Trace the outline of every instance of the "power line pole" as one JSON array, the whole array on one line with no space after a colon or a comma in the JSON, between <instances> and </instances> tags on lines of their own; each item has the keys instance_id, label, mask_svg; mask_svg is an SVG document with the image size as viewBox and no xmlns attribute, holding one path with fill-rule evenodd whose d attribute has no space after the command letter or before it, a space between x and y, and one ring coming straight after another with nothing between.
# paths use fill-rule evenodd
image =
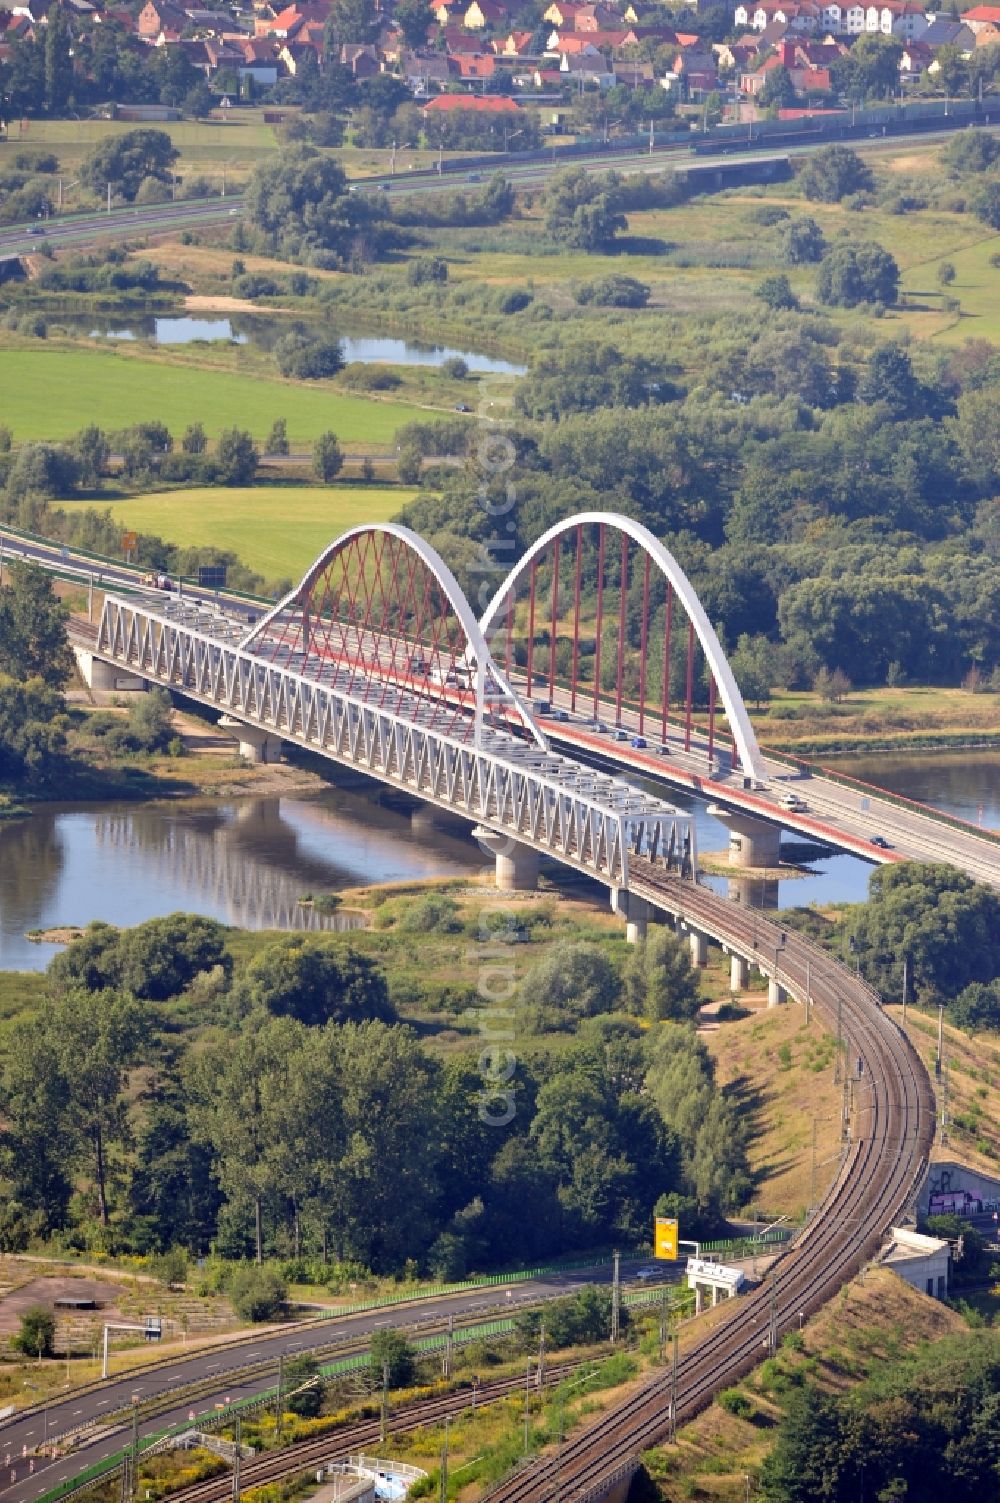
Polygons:
<instances>
[{"instance_id":1,"label":"power line pole","mask_svg":"<svg viewBox=\"0 0 1000 1503\"><path fill-rule=\"evenodd\" d=\"M677 1402L678 1372L678 1357L679 1339L676 1330L672 1337L672 1357L671 1380L669 1412L669 1432L668 1437L669 1443L676 1443Z\"/></svg>"},{"instance_id":2,"label":"power line pole","mask_svg":"<svg viewBox=\"0 0 1000 1503\"><path fill-rule=\"evenodd\" d=\"M834 1084L839 1084L841 1080L843 1040L842 1011L843 1005L842 996L838 991L837 1006L837 1028L835 1074Z\"/></svg>"},{"instance_id":3,"label":"power line pole","mask_svg":"<svg viewBox=\"0 0 1000 1503\"><path fill-rule=\"evenodd\" d=\"M777 1329L776 1298L777 1278L776 1274L772 1273L769 1301L769 1320L768 1343L771 1355L775 1354L777 1346Z\"/></svg>"},{"instance_id":4,"label":"power line pole","mask_svg":"<svg viewBox=\"0 0 1000 1503\"><path fill-rule=\"evenodd\" d=\"M239 1503L240 1493L241 1434L241 1418L238 1414L235 1418L233 1467L232 1480L232 1497L233 1503Z\"/></svg>"},{"instance_id":5,"label":"power line pole","mask_svg":"<svg viewBox=\"0 0 1000 1503\"><path fill-rule=\"evenodd\" d=\"M383 1445L387 1439L388 1427L388 1396L389 1364L384 1362L382 1372L382 1389L380 1419L380 1441Z\"/></svg>"},{"instance_id":6,"label":"power line pole","mask_svg":"<svg viewBox=\"0 0 1000 1503\"><path fill-rule=\"evenodd\" d=\"M902 1011L902 1021L905 1028L906 1021L906 1009L907 1005L909 976L908 977L909 965L908 954L903 959Z\"/></svg>"},{"instance_id":7,"label":"power line pole","mask_svg":"<svg viewBox=\"0 0 1000 1503\"><path fill-rule=\"evenodd\" d=\"M668 1289L665 1285L661 1292L659 1334L659 1357L660 1363L664 1361L668 1318Z\"/></svg>"},{"instance_id":8,"label":"power line pole","mask_svg":"<svg viewBox=\"0 0 1000 1503\"><path fill-rule=\"evenodd\" d=\"M544 1323L540 1325L538 1363L538 1372L537 1385L540 1391L544 1384L545 1356L545 1347L546 1339Z\"/></svg>"},{"instance_id":9,"label":"power line pole","mask_svg":"<svg viewBox=\"0 0 1000 1503\"><path fill-rule=\"evenodd\" d=\"M818 1119L814 1116L812 1127L811 1171L810 1186L810 1199L809 1208L811 1213L815 1210L817 1191L817 1153Z\"/></svg>"},{"instance_id":10,"label":"power line pole","mask_svg":"<svg viewBox=\"0 0 1000 1503\"><path fill-rule=\"evenodd\" d=\"M279 1353L276 1399L276 1439L280 1439L282 1425L283 1403L283 1353Z\"/></svg>"},{"instance_id":11,"label":"power line pole","mask_svg":"<svg viewBox=\"0 0 1000 1503\"><path fill-rule=\"evenodd\" d=\"M448 1478L449 1440L450 1417L446 1415L444 1423L444 1438L441 1457L440 1480L440 1503L446 1503L447 1498Z\"/></svg>"},{"instance_id":12,"label":"power line pole","mask_svg":"<svg viewBox=\"0 0 1000 1503\"><path fill-rule=\"evenodd\" d=\"M531 1361L529 1357L526 1363L526 1373L523 1422L524 1428L524 1435L523 1454L526 1458L529 1454L530 1444L530 1383Z\"/></svg>"},{"instance_id":13,"label":"power line pole","mask_svg":"<svg viewBox=\"0 0 1000 1503\"><path fill-rule=\"evenodd\" d=\"M611 1324L611 1340L613 1344L618 1341L620 1332L620 1254L616 1249L613 1254L613 1278Z\"/></svg>"},{"instance_id":14,"label":"power line pole","mask_svg":"<svg viewBox=\"0 0 1000 1503\"><path fill-rule=\"evenodd\" d=\"M445 1343L445 1349L443 1369L443 1375L446 1379L450 1379L452 1372L452 1366L454 1331L454 1316L449 1314Z\"/></svg>"}]
</instances>

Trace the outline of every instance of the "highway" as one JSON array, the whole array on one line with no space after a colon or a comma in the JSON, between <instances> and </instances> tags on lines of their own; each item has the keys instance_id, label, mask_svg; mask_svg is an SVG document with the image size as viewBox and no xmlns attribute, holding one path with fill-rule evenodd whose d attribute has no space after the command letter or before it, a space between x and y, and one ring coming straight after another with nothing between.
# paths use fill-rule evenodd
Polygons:
<instances>
[{"instance_id":1,"label":"highway","mask_svg":"<svg viewBox=\"0 0 1000 1503\"><path fill-rule=\"evenodd\" d=\"M687 143L625 151L595 149L572 157L552 155L550 160L519 162L501 154L481 156L472 167L445 166L439 174L426 169L356 179L349 185L352 192L378 195L387 199L465 191L500 171L515 187L530 188L544 183L553 173L572 165L590 172L653 173L672 167L708 166L732 162L737 151L739 162L757 163L810 154L827 141L754 150L735 146L717 156L695 157ZM82 248L111 240L119 242L224 222L243 213L243 196L234 193L224 198L185 201L73 214L7 227L0 231L0 261L35 253L44 242L58 248ZM869 151L896 150L908 140L917 139L930 143L948 139L954 130L908 132L852 142Z\"/></svg>"},{"instance_id":2,"label":"highway","mask_svg":"<svg viewBox=\"0 0 1000 1503\"><path fill-rule=\"evenodd\" d=\"M384 1307L360 1314L286 1326L234 1339L235 1346L210 1346L188 1357L179 1353L155 1367L125 1369L87 1390L53 1398L44 1412L36 1409L0 1424L0 1496L8 1503L31 1503L58 1483L122 1449L121 1418L111 1430L101 1430L93 1441L54 1461L38 1453L45 1440L101 1422L104 1417L132 1407L133 1403L152 1404L171 1390L206 1385L211 1389L139 1419L139 1439L188 1420L191 1413L212 1413L216 1402L243 1399L275 1387L279 1357L289 1359L309 1351L362 1341L384 1327L406 1328L454 1318L458 1326L570 1292L575 1285L610 1281L610 1268L602 1267L518 1282L506 1287L482 1287L456 1295L426 1298L403 1306ZM624 1277L637 1264L622 1265Z\"/></svg>"}]
</instances>

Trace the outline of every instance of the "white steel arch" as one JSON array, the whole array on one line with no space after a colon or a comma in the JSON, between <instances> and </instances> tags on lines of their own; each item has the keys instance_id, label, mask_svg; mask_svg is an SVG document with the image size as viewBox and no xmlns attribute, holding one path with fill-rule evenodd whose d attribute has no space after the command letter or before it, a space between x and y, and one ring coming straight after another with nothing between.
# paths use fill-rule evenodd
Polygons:
<instances>
[{"instance_id":1,"label":"white steel arch","mask_svg":"<svg viewBox=\"0 0 1000 1503\"><path fill-rule=\"evenodd\" d=\"M642 523L618 514L585 511L554 524L534 543L513 568L488 605L480 623L484 638L494 629L511 590L530 564L555 540L580 526L601 525L626 534L646 552L671 585L691 621L716 681L743 768L758 783L768 782L766 769L747 710L720 642L693 587L677 561L665 546Z\"/></svg>"},{"instance_id":2,"label":"white steel arch","mask_svg":"<svg viewBox=\"0 0 1000 1503\"><path fill-rule=\"evenodd\" d=\"M477 736L483 720L486 675L493 678L516 708L521 718L539 746L547 750L548 742L522 698L513 691L505 675L493 660L482 629L453 572L435 549L412 529L390 522L359 525L344 532L321 552L297 585L251 628L238 645L244 650L251 649L283 612L306 595L328 564L354 540L367 534L380 533L397 538L412 550L433 575L444 592L465 634L469 667L475 667Z\"/></svg>"}]
</instances>

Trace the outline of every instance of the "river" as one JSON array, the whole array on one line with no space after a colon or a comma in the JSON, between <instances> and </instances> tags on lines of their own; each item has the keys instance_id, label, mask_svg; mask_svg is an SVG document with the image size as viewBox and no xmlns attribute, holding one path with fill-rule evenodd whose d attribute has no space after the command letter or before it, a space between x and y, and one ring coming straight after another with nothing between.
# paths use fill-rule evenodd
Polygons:
<instances>
[{"instance_id":1,"label":"river","mask_svg":"<svg viewBox=\"0 0 1000 1503\"><path fill-rule=\"evenodd\" d=\"M354 780L314 796L39 806L29 817L0 823L0 970L42 970L58 947L27 940L27 931L81 925L98 918L126 926L177 910L195 911L246 928L341 929L358 924L358 917L341 911L325 917L299 901L304 896L376 883L479 874L489 864L461 821L419 807L412 812L396 796ZM1000 751L838 761L837 767L984 826L1000 827ZM806 861L807 874L766 882L720 874L707 879L715 889L766 907L863 900L872 867L853 856L832 853ZM729 836L703 805L677 792L673 801L694 810L700 851L723 851Z\"/></svg>"}]
</instances>

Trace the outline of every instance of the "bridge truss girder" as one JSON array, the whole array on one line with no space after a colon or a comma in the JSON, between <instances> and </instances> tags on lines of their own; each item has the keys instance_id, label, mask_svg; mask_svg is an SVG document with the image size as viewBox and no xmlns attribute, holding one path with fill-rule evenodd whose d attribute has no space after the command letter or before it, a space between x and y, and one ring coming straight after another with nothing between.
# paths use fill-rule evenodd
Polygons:
<instances>
[{"instance_id":1,"label":"bridge truss girder","mask_svg":"<svg viewBox=\"0 0 1000 1503\"><path fill-rule=\"evenodd\" d=\"M379 682L372 684L370 701L361 688L350 693L259 659L240 645L231 621L203 609L193 612L197 625L170 616L171 609L188 614L177 602L157 610L110 594L105 599L96 645L97 655L157 684L351 767L425 801L492 828L616 886L627 887L631 854L683 873L695 869L694 821L685 813L619 781L504 732L493 732L478 745L420 723L423 701L414 698L412 720L378 704Z\"/></svg>"}]
</instances>

